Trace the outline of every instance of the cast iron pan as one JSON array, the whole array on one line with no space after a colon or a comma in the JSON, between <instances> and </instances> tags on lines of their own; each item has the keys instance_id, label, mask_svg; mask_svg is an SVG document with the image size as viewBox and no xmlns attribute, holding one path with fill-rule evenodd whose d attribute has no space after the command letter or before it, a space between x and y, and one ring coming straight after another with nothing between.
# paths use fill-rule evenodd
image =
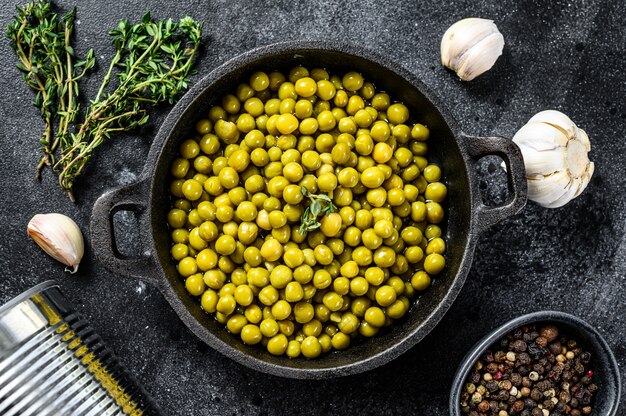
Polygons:
<instances>
[{"instance_id":1,"label":"cast iron pan","mask_svg":"<svg viewBox=\"0 0 626 416\"><path fill-rule=\"evenodd\" d=\"M608 344L599 332L584 320L573 315L558 311L540 311L518 317L495 329L475 345L466 355L458 369L451 389L449 407L451 416L463 416L460 405L460 398L465 385L465 381L475 362L495 343L507 334L516 329L533 323L544 324L550 323L558 327L561 332L576 340L579 344L592 354L591 364L594 370L594 381L599 387L594 399L593 410L593 415L616 416L619 405L621 392L621 382L618 364Z\"/></svg>"},{"instance_id":2,"label":"cast iron pan","mask_svg":"<svg viewBox=\"0 0 626 416\"><path fill-rule=\"evenodd\" d=\"M170 112L153 143L144 169L137 183L109 191L96 201L91 218L91 234L94 251L104 266L117 274L141 279L158 288L186 325L202 340L225 355L256 370L286 377L316 379L359 373L381 365L393 359L421 340L437 324L459 293L470 267L477 236L494 224L518 212L526 203L526 184L524 166L520 151L512 141L498 137L472 137L461 132L457 124L433 93L412 74L386 58L353 45L340 45L323 42L301 41L264 46L245 53L225 63L197 83ZM326 68L337 74L353 70L359 71L380 90L386 91L409 107L413 117L427 125L431 131L428 159L442 166L448 190L444 236L447 242L447 267L425 294L419 298L407 317L373 339L353 345L346 351L330 353L313 360L274 357L261 348L246 346L201 309L197 300L188 295L170 257L169 230L165 219L170 205L169 193L170 167L180 142L194 135L193 127L198 119L205 117L210 106L232 91L255 71L287 70L296 65ZM485 155L500 155L507 165L510 198L503 206L489 207L483 204L479 192L475 165L477 160ZM112 215L119 210L134 211L139 221L143 258L126 258L117 251L112 230Z\"/></svg>"}]
</instances>

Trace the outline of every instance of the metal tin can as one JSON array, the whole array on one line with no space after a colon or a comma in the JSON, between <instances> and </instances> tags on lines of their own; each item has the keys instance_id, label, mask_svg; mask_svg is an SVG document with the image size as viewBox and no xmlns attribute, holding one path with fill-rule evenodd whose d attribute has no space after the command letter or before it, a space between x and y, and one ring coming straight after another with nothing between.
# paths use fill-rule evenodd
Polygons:
<instances>
[{"instance_id":1,"label":"metal tin can","mask_svg":"<svg viewBox=\"0 0 626 416\"><path fill-rule=\"evenodd\" d=\"M0 414L4 416L51 415L58 416L77 415L159 415L160 411L154 402L119 362L112 352L61 292L58 285L52 280L38 285L16 297L0 308Z\"/></svg>"}]
</instances>

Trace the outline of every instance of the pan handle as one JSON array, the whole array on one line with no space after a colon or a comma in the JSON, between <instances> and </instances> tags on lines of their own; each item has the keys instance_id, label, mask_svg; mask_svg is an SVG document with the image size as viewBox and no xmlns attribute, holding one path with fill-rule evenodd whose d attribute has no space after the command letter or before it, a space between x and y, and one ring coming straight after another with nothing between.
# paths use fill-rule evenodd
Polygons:
<instances>
[{"instance_id":1,"label":"pan handle","mask_svg":"<svg viewBox=\"0 0 626 416\"><path fill-rule=\"evenodd\" d=\"M525 206L527 198L527 186L524 162L520 149L512 140L501 137L479 137L462 134L461 136L464 147L473 162L470 171L470 181L474 189L478 189L475 169L475 165L480 158L490 155L500 156L505 161L509 193L509 197L504 205L492 207L485 205L479 198L474 207L476 215L475 225L478 232L485 231L491 226L517 213Z\"/></svg>"},{"instance_id":2,"label":"pan handle","mask_svg":"<svg viewBox=\"0 0 626 416\"><path fill-rule=\"evenodd\" d=\"M139 226L143 229L150 226L147 222L148 211L146 206L148 185L149 180L145 179L124 187L116 188L105 193L95 202L92 212L90 228L93 251L101 263L110 271L121 275L140 279L154 286L159 286L158 274L153 257L149 254L143 254L138 257L129 257L121 254L117 248L113 230L113 215L119 211L133 211L138 218Z\"/></svg>"}]
</instances>

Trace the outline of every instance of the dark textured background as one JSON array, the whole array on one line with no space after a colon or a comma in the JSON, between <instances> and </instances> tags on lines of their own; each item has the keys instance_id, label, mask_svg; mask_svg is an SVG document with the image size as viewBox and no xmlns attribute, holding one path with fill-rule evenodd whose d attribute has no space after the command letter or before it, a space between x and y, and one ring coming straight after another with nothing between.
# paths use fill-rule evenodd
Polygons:
<instances>
[{"instance_id":1,"label":"dark textured background","mask_svg":"<svg viewBox=\"0 0 626 416\"><path fill-rule=\"evenodd\" d=\"M79 51L93 46L102 66L113 53L106 33L122 18L138 19L146 9L158 17L181 17L188 14L205 22L205 46L198 68L201 74L253 47L287 39L341 38L386 54L417 75L442 97L465 131L474 134L512 136L535 112L551 108L563 111L590 134L597 170L587 192L563 209L547 210L530 203L520 214L496 226L480 237L473 266L462 293L439 325L423 342L386 366L361 375L327 381L293 381L253 372L223 357L198 341L180 322L158 291L140 282L114 276L98 265L89 246L77 276L70 275L26 238L26 223L36 212L61 212L73 217L87 234L92 203L107 189L133 181L141 171L148 149L165 111L161 111L144 131L103 144L77 188L78 204L74 205L58 190L53 176L47 172L41 184L32 180L39 155L36 138L42 126L29 92L14 67L15 58L6 40L0 41L0 104L2 119L0 126L0 223L4 224L0 249L0 303L47 279L55 279L169 415L314 414L446 414L449 388L458 363L469 348L492 328L519 314L542 309L558 309L582 316L606 336L623 369L626 364L626 276L626 192L625 105L626 5L621 1L550 1L535 0L418 2L381 0L236 2L232 1L186 2L149 1L111 2L80 0L76 44ZM439 64L439 41L446 28L458 19L473 16L495 19L506 40L505 53L490 72L469 84L461 83ZM503 174L492 159L479 166L485 181L480 185L489 200L503 199ZM3 32L13 13L13 2L2 1L0 20ZM93 76L83 90L92 95L98 81ZM132 232L124 240L133 245Z\"/></svg>"}]
</instances>

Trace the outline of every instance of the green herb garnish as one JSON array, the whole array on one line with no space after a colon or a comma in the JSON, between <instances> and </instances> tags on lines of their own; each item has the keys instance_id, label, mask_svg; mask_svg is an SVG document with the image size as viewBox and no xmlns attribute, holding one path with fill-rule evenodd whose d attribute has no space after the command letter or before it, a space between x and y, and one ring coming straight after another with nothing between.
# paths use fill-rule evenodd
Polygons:
<instances>
[{"instance_id":1,"label":"green herb garnish","mask_svg":"<svg viewBox=\"0 0 626 416\"><path fill-rule=\"evenodd\" d=\"M133 24L126 20L120 21L116 29L110 32L116 52L103 79L95 99L91 100L81 122L75 121L78 110L78 80L96 63L91 49L83 60L76 60L71 41L75 12L67 14L60 22L50 3L40 1L29 3L18 11L18 15L8 30L8 36L19 59L18 65L28 85L38 93L35 103L44 119L45 131L42 140L44 154L38 170L51 163L59 177L59 184L73 202L73 184L98 146L113 135L144 125L149 120L148 107L164 103L173 104L188 87L188 76L196 72L192 68L201 40L202 24L187 16L176 23L170 19L155 22L147 12L140 22ZM115 71L119 82L115 88L108 89ZM58 146L61 150L58 162L53 155ZM59 119L59 125L54 130L55 117Z\"/></svg>"},{"instance_id":2,"label":"green herb garnish","mask_svg":"<svg viewBox=\"0 0 626 416\"><path fill-rule=\"evenodd\" d=\"M318 219L319 214L328 215L336 210L337 208L333 203L331 198L325 194L311 194L306 187L301 186L301 191L304 196L310 199L310 204L305 209L301 217L301 224L299 230L300 234L304 235L307 232L312 231L320 227L321 225Z\"/></svg>"}]
</instances>

